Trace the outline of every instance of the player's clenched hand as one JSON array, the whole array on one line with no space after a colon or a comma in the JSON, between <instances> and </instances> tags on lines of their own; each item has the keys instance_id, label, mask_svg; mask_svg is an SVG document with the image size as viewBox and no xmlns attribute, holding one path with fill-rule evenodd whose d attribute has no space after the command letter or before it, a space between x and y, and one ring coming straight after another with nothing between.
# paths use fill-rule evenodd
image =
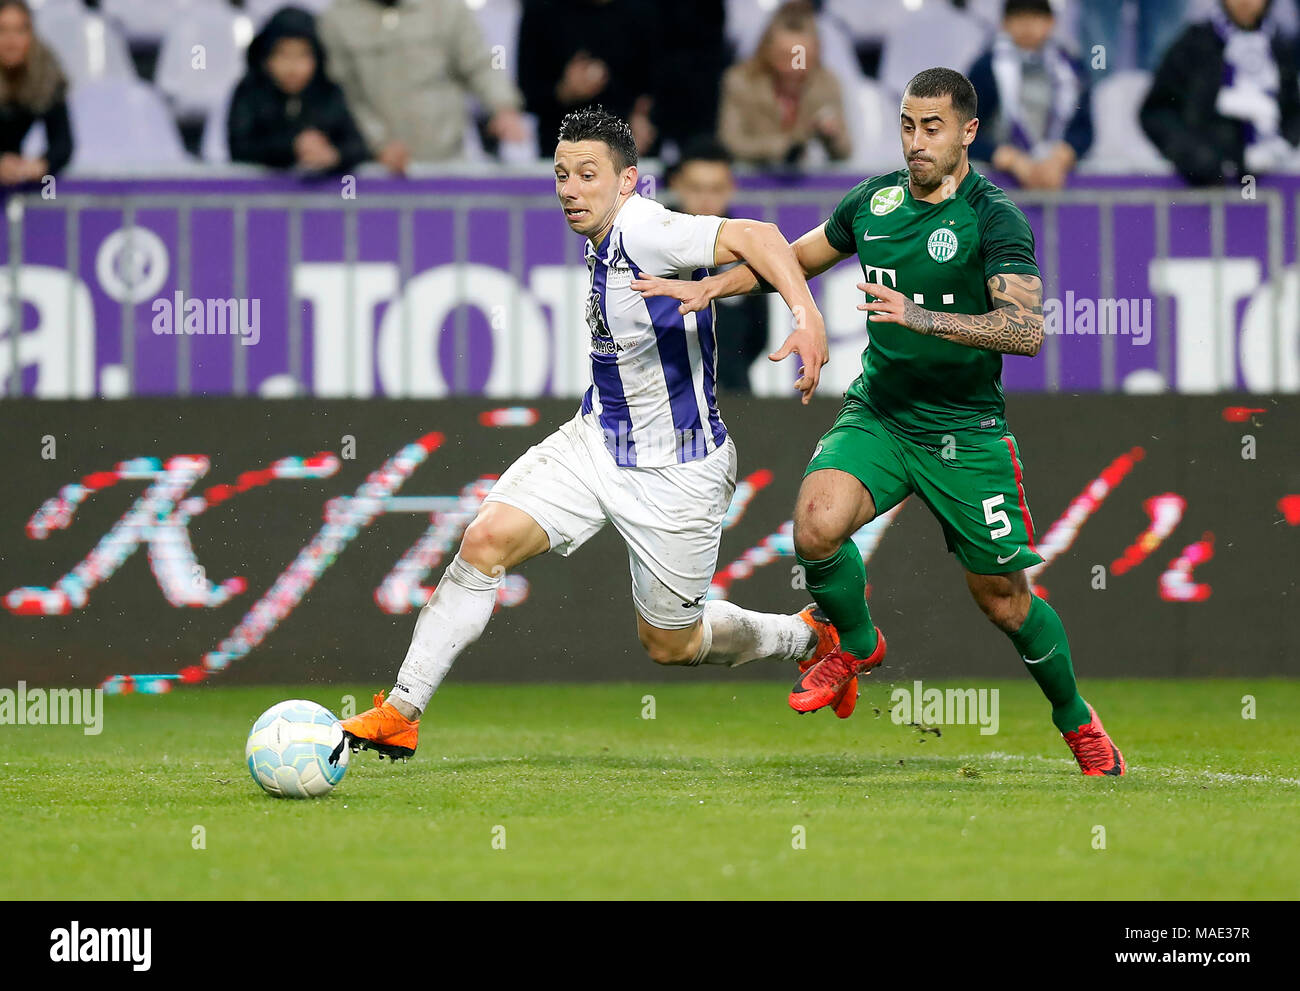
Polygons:
<instances>
[{"instance_id":1,"label":"player's clenched hand","mask_svg":"<svg viewBox=\"0 0 1300 991\"><path fill-rule=\"evenodd\" d=\"M912 315L910 308L914 308L918 305L893 288L880 284L863 282L857 284L857 288L875 298L857 306L858 310L868 312L868 322L892 322L907 326Z\"/></svg>"},{"instance_id":2,"label":"player's clenched hand","mask_svg":"<svg viewBox=\"0 0 1300 991\"><path fill-rule=\"evenodd\" d=\"M644 275L639 272L634 272L635 277L631 283L631 288L645 297L670 297L679 301L678 313L685 314L701 310L709 305L713 297L708 287L704 283L708 280L676 280Z\"/></svg>"},{"instance_id":3,"label":"player's clenched hand","mask_svg":"<svg viewBox=\"0 0 1300 991\"><path fill-rule=\"evenodd\" d=\"M829 361L829 351L823 321L819 312L814 309L811 313L799 313L796 318L796 328L787 338L779 350L768 355L770 361L778 362L797 352L802 362L799 372L801 377L795 382L795 388L802 393L802 402L806 405L814 394L820 379L820 369Z\"/></svg>"}]
</instances>

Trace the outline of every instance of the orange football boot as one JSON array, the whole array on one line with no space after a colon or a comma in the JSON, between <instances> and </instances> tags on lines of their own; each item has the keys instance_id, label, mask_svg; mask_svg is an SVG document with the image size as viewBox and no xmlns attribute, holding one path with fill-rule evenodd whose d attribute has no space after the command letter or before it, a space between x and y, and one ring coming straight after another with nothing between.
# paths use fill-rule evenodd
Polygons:
<instances>
[{"instance_id":1,"label":"orange football boot","mask_svg":"<svg viewBox=\"0 0 1300 991\"><path fill-rule=\"evenodd\" d=\"M1123 776L1126 772L1126 765L1123 756L1113 743L1091 705L1087 705L1091 718L1089 723L1081 725L1077 730L1061 734L1069 746L1085 776Z\"/></svg>"},{"instance_id":2,"label":"orange football boot","mask_svg":"<svg viewBox=\"0 0 1300 991\"><path fill-rule=\"evenodd\" d=\"M799 669L802 674L825 657L839 649L840 643L838 632L825 614L815 602L807 606L798 614L799 618L816 633L818 640L813 653L810 657L799 662ZM855 675L832 701L835 713L840 719L846 719L853 713L859 693L857 679Z\"/></svg>"},{"instance_id":3,"label":"orange football boot","mask_svg":"<svg viewBox=\"0 0 1300 991\"><path fill-rule=\"evenodd\" d=\"M344 743L355 752L362 749L369 749L378 752L381 758L386 756L393 760L412 757L417 749L419 719L409 720L389 702L385 701L385 693L382 691L373 697L374 707L359 714L342 721Z\"/></svg>"},{"instance_id":4,"label":"orange football boot","mask_svg":"<svg viewBox=\"0 0 1300 991\"><path fill-rule=\"evenodd\" d=\"M856 658L842 648L834 651L802 673L792 689L789 698L790 707L801 713L813 711L835 703L850 682L858 676L867 674L884 660L886 643L883 633L877 628L878 642L870 657L863 659Z\"/></svg>"}]
</instances>

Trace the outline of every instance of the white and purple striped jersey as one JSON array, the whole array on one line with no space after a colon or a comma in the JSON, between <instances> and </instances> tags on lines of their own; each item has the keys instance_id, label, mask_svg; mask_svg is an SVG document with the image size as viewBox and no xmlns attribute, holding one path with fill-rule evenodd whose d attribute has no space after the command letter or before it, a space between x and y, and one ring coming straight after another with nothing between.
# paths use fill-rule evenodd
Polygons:
<instances>
[{"instance_id":1,"label":"white and purple striped jersey","mask_svg":"<svg viewBox=\"0 0 1300 991\"><path fill-rule=\"evenodd\" d=\"M585 315L591 335L592 384L582 401L583 420L603 433L606 446L620 467L662 467L701 459L724 444L728 435L716 405L716 344L713 307L682 316L677 300L667 297L644 298L630 287L634 271L659 277L696 280L704 278L713 265L716 239L724 218L686 215L668 210L656 202L634 193L620 208L606 237L595 248L588 240L585 257L592 277Z\"/></svg>"}]
</instances>

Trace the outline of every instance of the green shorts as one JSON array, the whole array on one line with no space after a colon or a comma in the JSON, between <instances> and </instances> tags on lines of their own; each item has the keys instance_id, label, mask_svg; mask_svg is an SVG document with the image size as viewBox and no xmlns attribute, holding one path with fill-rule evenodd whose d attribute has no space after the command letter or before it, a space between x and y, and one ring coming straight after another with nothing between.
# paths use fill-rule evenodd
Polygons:
<instances>
[{"instance_id":1,"label":"green shorts","mask_svg":"<svg viewBox=\"0 0 1300 991\"><path fill-rule=\"evenodd\" d=\"M831 429L820 439L804 475L823 469L838 469L857 477L871 494L878 515L892 508L914 492L940 522L948 547L969 572L986 575L1011 573L1042 562L1034 542L1033 524L1023 489L1021 460L1015 438L1010 434L971 445L951 443L935 446L919 443L887 428L875 413L856 399L847 400Z\"/></svg>"}]
</instances>

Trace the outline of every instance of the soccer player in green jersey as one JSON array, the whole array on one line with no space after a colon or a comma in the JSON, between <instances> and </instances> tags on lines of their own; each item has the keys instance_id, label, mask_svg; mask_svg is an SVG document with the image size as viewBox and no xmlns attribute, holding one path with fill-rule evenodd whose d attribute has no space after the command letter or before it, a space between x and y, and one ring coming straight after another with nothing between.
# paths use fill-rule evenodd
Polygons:
<instances>
[{"instance_id":1,"label":"soccer player in green jersey","mask_svg":"<svg viewBox=\"0 0 1300 991\"><path fill-rule=\"evenodd\" d=\"M900 127L906 169L863 181L840 202L828 220L793 244L805 276L810 278L855 255L863 270L870 343L837 418L815 449L801 486L794 516L794 549L816 603L838 631L841 646L802 674L790 695L790 706L803 713L834 704L854 679L882 663L887 646L865 602L866 570L852 534L914 492L939 520L949 548L965 568L968 587L984 614L1007 635L1052 706L1052 718L1086 775L1123 775L1126 764L1095 713L1078 693L1067 636L1056 610L1031 592L1025 569L1040 562L1024 490L1019 447L1006 425L1001 380L1002 354L1036 355L1043 341L1042 290L1032 233L1024 215L1002 191L970 167L967 152L979 126L975 91L964 74L937 67L915 75L901 100ZM682 313L706 308L714 298L770 289L744 264L694 283L643 277L632 285L646 295L668 295L680 300Z\"/></svg>"}]
</instances>

